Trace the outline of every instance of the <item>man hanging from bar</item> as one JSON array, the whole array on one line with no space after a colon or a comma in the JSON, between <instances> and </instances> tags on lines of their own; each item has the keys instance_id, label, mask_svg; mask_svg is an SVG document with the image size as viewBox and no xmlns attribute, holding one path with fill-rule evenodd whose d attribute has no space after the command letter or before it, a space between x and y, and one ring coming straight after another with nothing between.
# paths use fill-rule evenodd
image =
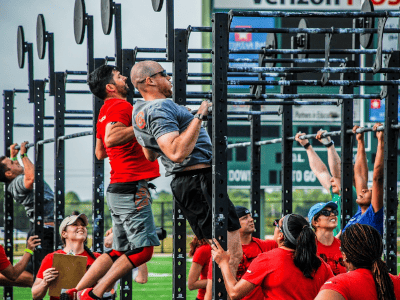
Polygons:
<instances>
[{"instance_id":1,"label":"man hanging from bar","mask_svg":"<svg viewBox=\"0 0 400 300\"><path fill-rule=\"evenodd\" d=\"M378 131L378 127L384 126L380 123L375 123L373 127L373 131L376 132L377 141L378 140L372 180L372 187L368 189L368 170L364 139L364 133L355 133L359 126L354 126L353 131L356 135L358 145L357 150L357 155L354 167L354 175L358 196L356 201L359 206L357 213L351 218L343 230L343 232L351 225L356 223L369 225L378 230L381 235L383 235L383 181L384 159L384 131Z\"/></svg>"},{"instance_id":2,"label":"man hanging from bar","mask_svg":"<svg viewBox=\"0 0 400 300\"><path fill-rule=\"evenodd\" d=\"M329 170L318 155L311 144L310 144L308 139L300 139L300 137L306 134L300 132L296 134L295 139L299 144L305 148L308 156L310 167L322 186L328 191L329 191L332 197L331 201L337 204L338 208L338 225L334 231L334 236L335 234L338 238L341 231L340 224L340 206L341 184L341 160L334 146L334 142L329 136L325 137L321 136L328 131L320 129L315 138L327 148ZM353 186L352 192L353 192L353 206L352 210L354 214L357 212L358 207L355 201L357 194L356 188Z\"/></svg>"},{"instance_id":3,"label":"man hanging from bar","mask_svg":"<svg viewBox=\"0 0 400 300\"><path fill-rule=\"evenodd\" d=\"M149 189L151 180L160 176L158 162L149 162L145 157L141 147L136 141L132 126L132 106L127 100L129 88L126 83L127 77L123 76L115 66L103 65L92 72L88 77L88 84L92 94L105 101L98 116L97 129L96 157L100 160L109 157L111 168L111 182L107 190L107 203L112 217L113 227L113 244L112 250L100 256L74 289L68 290L60 299L73 299L78 290L81 300L101 299L104 293L113 286L117 280L134 268L142 265L151 259L154 247L160 245L151 208L152 201Z\"/></svg>"},{"instance_id":4,"label":"man hanging from bar","mask_svg":"<svg viewBox=\"0 0 400 300\"><path fill-rule=\"evenodd\" d=\"M148 160L153 161L160 157L162 162L166 169L166 176L173 175L174 177L171 183L171 188L174 196L174 200L185 216L196 236L200 239L205 238L211 241L212 235L212 174L211 170L212 154L212 146L210 138L202 126L202 120L206 118L211 103L203 101L194 117L186 108L176 104L170 98L173 92L169 76L159 63L152 61L144 61L135 64L131 71L131 81L145 100L137 100L133 113L133 124L136 138L143 149L145 155ZM230 266L235 275L242 256L242 250L239 237L240 222L236 214L234 206L229 199L220 199L228 201L229 208L228 215L228 248L231 254Z\"/></svg>"},{"instance_id":5,"label":"man hanging from bar","mask_svg":"<svg viewBox=\"0 0 400 300\"><path fill-rule=\"evenodd\" d=\"M27 239L35 235L34 228L34 196L33 187L35 179L35 167L28 157L26 146L29 142L22 142L19 150L15 149L18 144L15 143L10 146L10 158L4 156L0 157L0 182L4 182L8 183L7 192L11 194L14 200L23 206L30 221L30 227ZM35 255L39 255L39 266L45 255L53 252L54 226L54 194L49 185L44 181L44 196L38 201L43 201L43 239L41 243L41 250L35 250ZM32 256L24 272L18 278L14 283L2 275L0 275L0 285L9 285L25 287L31 287L33 284L33 280L38 270L34 274L33 265L34 256ZM17 156L19 152L23 166L20 165Z\"/></svg>"}]
</instances>

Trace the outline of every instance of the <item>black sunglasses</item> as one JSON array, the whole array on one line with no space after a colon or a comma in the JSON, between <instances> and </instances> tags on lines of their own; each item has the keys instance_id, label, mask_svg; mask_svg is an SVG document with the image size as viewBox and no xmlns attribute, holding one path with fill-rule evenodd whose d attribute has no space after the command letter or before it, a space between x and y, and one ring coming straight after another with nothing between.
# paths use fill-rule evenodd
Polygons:
<instances>
[{"instance_id":1,"label":"black sunglasses","mask_svg":"<svg viewBox=\"0 0 400 300\"><path fill-rule=\"evenodd\" d=\"M322 215L329 217L331 214L332 212L334 216L337 216L338 214L338 210L336 209L330 211L325 209L321 210L319 213Z\"/></svg>"},{"instance_id":2,"label":"black sunglasses","mask_svg":"<svg viewBox=\"0 0 400 300\"><path fill-rule=\"evenodd\" d=\"M157 72L151 75L146 77L146 78L139 82L137 83L141 83L145 82L145 80L149 77L153 77L159 74L163 77L167 77L168 75L165 69L164 70Z\"/></svg>"}]
</instances>

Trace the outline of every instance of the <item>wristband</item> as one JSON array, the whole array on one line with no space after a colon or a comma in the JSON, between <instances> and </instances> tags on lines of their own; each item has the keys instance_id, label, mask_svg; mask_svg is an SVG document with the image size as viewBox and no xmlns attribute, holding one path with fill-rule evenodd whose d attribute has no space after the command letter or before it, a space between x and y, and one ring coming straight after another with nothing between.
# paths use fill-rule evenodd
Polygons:
<instances>
[{"instance_id":1,"label":"wristband","mask_svg":"<svg viewBox=\"0 0 400 300\"><path fill-rule=\"evenodd\" d=\"M334 145L334 143L332 139L328 144L324 144L324 146L328 148L329 147L333 145Z\"/></svg>"},{"instance_id":2,"label":"wristband","mask_svg":"<svg viewBox=\"0 0 400 300\"><path fill-rule=\"evenodd\" d=\"M27 157L29 156L25 153L20 155L21 159L25 157Z\"/></svg>"},{"instance_id":3,"label":"wristband","mask_svg":"<svg viewBox=\"0 0 400 300\"><path fill-rule=\"evenodd\" d=\"M306 149L308 149L310 145L309 141L308 143L307 143L304 145L302 146Z\"/></svg>"},{"instance_id":4,"label":"wristband","mask_svg":"<svg viewBox=\"0 0 400 300\"><path fill-rule=\"evenodd\" d=\"M9 159L11 159L11 161L17 161L18 160L17 157L13 157Z\"/></svg>"},{"instance_id":5,"label":"wristband","mask_svg":"<svg viewBox=\"0 0 400 300\"><path fill-rule=\"evenodd\" d=\"M28 253L32 255L35 253L33 251L27 248L23 251Z\"/></svg>"}]
</instances>

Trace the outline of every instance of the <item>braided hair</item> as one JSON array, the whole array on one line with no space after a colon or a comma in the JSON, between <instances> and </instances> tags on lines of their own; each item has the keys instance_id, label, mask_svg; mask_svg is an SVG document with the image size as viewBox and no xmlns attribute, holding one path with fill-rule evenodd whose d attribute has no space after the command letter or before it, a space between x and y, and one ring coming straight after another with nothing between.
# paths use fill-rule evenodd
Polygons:
<instances>
[{"instance_id":1,"label":"braided hair","mask_svg":"<svg viewBox=\"0 0 400 300\"><path fill-rule=\"evenodd\" d=\"M353 264L354 267L359 268L363 268L371 270L374 279L378 297L379 300L392 300L396 299L394 291L394 287L386 265L381 258L383 251L383 245L381 236L377 230L371 226L356 223L355 225L349 226L341 236L341 250L346 256L347 261Z\"/></svg>"},{"instance_id":2,"label":"braided hair","mask_svg":"<svg viewBox=\"0 0 400 300\"><path fill-rule=\"evenodd\" d=\"M284 217L282 229L284 237L284 246L295 250L293 258L295 266L300 269L305 277L312 279L314 274L321 265L321 261L316 254L317 252L316 237L314 232L305 218L300 215L294 214L289 214Z\"/></svg>"}]
</instances>

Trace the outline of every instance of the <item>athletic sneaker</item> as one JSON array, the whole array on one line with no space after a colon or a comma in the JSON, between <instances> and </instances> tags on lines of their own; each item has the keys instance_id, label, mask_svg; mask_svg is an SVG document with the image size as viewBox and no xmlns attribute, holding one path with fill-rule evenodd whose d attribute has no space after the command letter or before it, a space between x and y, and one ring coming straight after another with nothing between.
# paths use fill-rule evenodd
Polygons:
<instances>
[{"instance_id":1,"label":"athletic sneaker","mask_svg":"<svg viewBox=\"0 0 400 300\"><path fill-rule=\"evenodd\" d=\"M100 300L103 299L95 296L94 296L92 292L93 288L88 288L83 290L78 293L78 299L81 300Z\"/></svg>"},{"instance_id":2,"label":"athletic sneaker","mask_svg":"<svg viewBox=\"0 0 400 300\"><path fill-rule=\"evenodd\" d=\"M60 300L74 300L76 299L76 295L78 291L74 288L73 289L65 290L64 289L64 293L63 291L60 296Z\"/></svg>"}]
</instances>

